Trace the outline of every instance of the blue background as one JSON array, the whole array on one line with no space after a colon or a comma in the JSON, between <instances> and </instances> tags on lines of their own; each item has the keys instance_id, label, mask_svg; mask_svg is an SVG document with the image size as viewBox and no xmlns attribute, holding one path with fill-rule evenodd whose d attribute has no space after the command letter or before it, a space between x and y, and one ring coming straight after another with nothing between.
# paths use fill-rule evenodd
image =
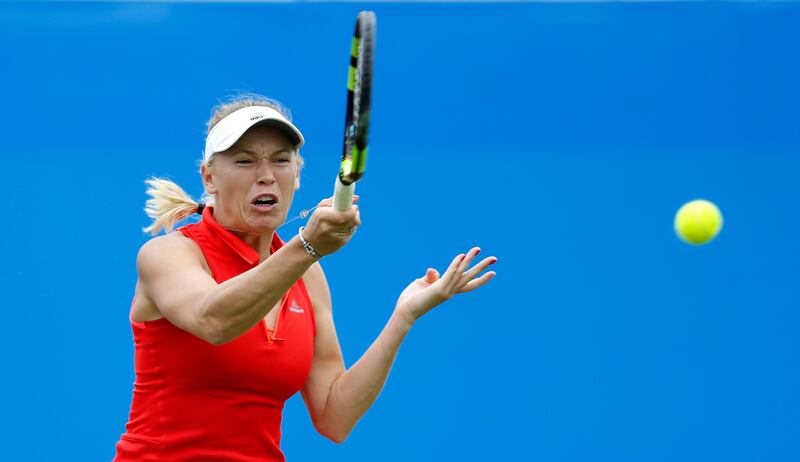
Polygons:
<instances>
[{"instance_id":1,"label":"blue background","mask_svg":"<svg viewBox=\"0 0 800 462\"><path fill-rule=\"evenodd\" d=\"M800 436L798 184L800 140L800 5L793 3L679 3L373 4L256 4L0 3L3 188L2 264L4 429L1 435L5 460L109 460L127 419L133 380L133 353L128 311L136 279L135 254L145 240L144 178L168 175L196 197L202 192L196 167L211 106L240 89L266 94L288 104L307 139L303 183L293 205L296 213L330 194L340 150L347 54L355 13L374 8L379 18L371 155L367 176L359 185L363 225L351 244L324 262L333 294L335 319L347 364L352 365L381 331L402 288L430 265L443 269L453 256L476 244L499 259L496 278L480 291L456 298L423 317L406 339L382 395L343 445L337 446L315 433L299 395L286 403L283 446L289 462L306 460L771 461L800 460ZM722 234L708 246L690 247L675 237L671 220L681 204L696 197L716 201L726 217ZM365 282L356 292L348 282L356 276ZM279 231L284 237L294 232L294 223Z\"/></svg>"}]
</instances>

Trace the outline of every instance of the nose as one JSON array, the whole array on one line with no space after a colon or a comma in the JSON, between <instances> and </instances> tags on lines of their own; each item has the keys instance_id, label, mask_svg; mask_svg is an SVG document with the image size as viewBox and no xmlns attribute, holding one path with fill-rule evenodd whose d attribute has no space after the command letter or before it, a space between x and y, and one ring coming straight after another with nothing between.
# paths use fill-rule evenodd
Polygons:
<instances>
[{"instance_id":1,"label":"nose","mask_svg":"<svg viewBox=\"0 0 800 462\"><path fill-rule=\"evenodd\" d=\"M267 185L271 184L275 182L275 178L272 169L271 163L267 160L260 160L258 164L257 173L257 183Z\"/></svg>"}]
</instances>

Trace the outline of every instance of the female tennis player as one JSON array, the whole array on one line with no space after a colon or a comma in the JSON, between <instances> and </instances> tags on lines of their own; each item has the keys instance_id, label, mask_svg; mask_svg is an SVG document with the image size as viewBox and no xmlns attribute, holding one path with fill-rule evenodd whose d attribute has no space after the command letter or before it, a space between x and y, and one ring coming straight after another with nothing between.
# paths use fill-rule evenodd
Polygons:
<instances>
[{"instance_id":1,"label":"female tennis player","mask_svg":"<svg viewBox=\"0 0 800 462\"><path fill-rule=\"evenodd\" d=\"M154 220L147 232L168 231L143 245L137 256L138 280L130 315L135 345L135 380L129 420L116 448L116 461L284 461L280 445L281 412L286 400L300 390L316 430L333 441L342 443L381 391L402 341L414 323L428 311L457 294L480 288L496 274L492 271L481 274L497 260L490 256L471 266L480 249L476 248L455 257L443 275L431 268L402 292L389 321L376 340L353 366L346 370L333 321L330 292L319 260L347 245L361 221L357 205L343 212L333 210L331 198L321 201L305 227L285 242L275 231L285 221L300 182L302 135L280 103L263 97L248 96L217 107L209 122L201 174L207 196L198 204L174 183L161 179L149 179L151 198L145 209ZM173 225L196 212L202 219L172 231Z\"/></svg>"}]
</instances>

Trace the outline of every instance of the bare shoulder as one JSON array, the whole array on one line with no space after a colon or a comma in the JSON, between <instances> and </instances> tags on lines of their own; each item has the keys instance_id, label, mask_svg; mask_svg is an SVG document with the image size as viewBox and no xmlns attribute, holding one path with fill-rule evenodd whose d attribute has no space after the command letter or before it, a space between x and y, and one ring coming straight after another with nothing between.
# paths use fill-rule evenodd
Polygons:
<instances>
[{"instance_id":1,"label":"bare shoulder","mask_svg":"<svg viewBox=\"0 0 800 462\"><path fill-rule=\"evenodd\" d=\"M320 262L314 262L304 274L303 279L310 297L316 314L321 310L331 311L331 297L327 281Z\"/></svg>"},{"instance_id":2,"label":"bare shoulder","mask_svg":"<svg viewBox=\"0 0 800 462\"><path fill-rule=\"evenodd\" d=\"M200 249L194 241L177 232L155 237L146 242L139 250L137 257L138 280L136 285L135 300L131 312L131 319L138 322L158 319L164 317L150 294L156 291L157 281L171 279L165 276L173 275L182 270L193 267L201 267L210 275L211 273Z\"/></svg>"},{"instance_id":3,"label":"bare shoulder","mask_svg":"<svg viewBox=\"0 0 800 462\"><path fill-rule=\"evenodd\" d=\"M198 264L207 267L201 250L195 242L178 232L155 237L142 245L137 256L137 266L140 278L144 277L165 267L182 266L189 264Z\"/></svg>"}]
</instances>

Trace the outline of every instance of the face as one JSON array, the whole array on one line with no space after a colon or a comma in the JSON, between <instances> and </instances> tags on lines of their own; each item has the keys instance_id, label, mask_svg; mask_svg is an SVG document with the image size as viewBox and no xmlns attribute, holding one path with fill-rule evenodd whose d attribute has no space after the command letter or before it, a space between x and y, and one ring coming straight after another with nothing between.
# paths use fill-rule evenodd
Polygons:
<instances>
[{"instance_id":1,"label":"face","mask_svg":"<svg viewBox=\"0 0 800 462\"><path fill-rule=\"evenodd\" d=\"M278 129L264 126L251 128L229 150L215 154L211 167L203 165L201 172L207 193L215 195L215 219L226 227L250 233L261 233L273 231L283 223L290 209L294 193L299 186L299 156L286 135Z\"/></svg>"}]
</instances>

